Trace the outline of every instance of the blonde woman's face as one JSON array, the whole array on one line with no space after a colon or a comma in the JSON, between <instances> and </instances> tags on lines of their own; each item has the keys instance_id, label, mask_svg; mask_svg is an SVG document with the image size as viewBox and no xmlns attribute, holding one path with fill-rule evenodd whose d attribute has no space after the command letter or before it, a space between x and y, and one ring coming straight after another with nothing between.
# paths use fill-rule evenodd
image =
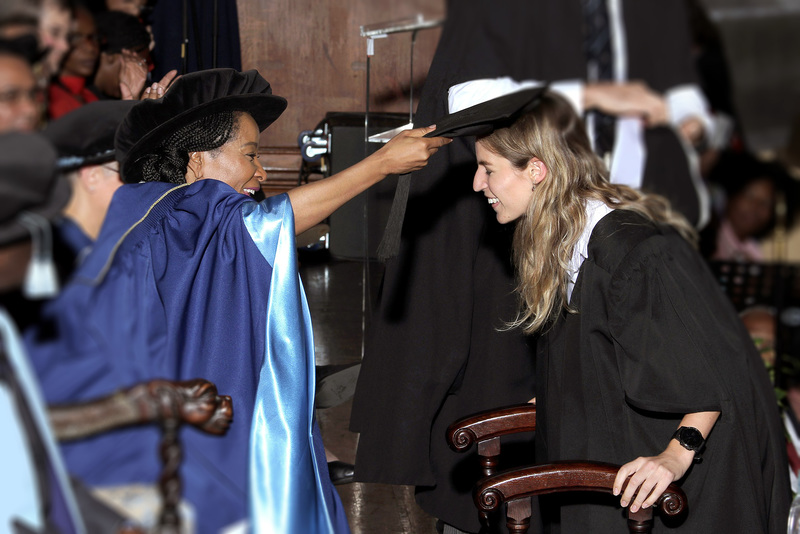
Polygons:
<instances>
[{"instance_id":1,"label":"blonde woman's face","mask_svg":"<svg viewBox=\"0 0 800 534\"><path fill-rule=\"evenodd\" d=\"M516 220L525 213L533 193L534 175L533 161L524 169L518 169L508 160L488 150L480 140L476 144L476 152L478 167L473 182L473 189L484 194L490 207L495 211L498 222L505 224Z\"/></svg>"}]
</instances>

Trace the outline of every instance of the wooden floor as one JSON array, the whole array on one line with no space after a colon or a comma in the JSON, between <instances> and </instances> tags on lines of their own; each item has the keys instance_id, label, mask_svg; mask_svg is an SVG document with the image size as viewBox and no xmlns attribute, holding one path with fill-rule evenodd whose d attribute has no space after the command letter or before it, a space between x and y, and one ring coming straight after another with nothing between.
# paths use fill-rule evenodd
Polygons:
<instances>
[{"instance_id":1,"label":"wooden floor","mask_svg":"<svg viewBox=\"0 0 800 534\"><path fill-rule=\"evenodd\" d=\"M375 296L382 271L381 265L373 262L365 266L364 262L330 260L326 252L312 252L300 256L300 272L308 298L314 330L317 365L359 362L362 354L362 309L366 307L364 303ZM435 534L435 521L415 504L413 487L376 484L353 483L337 487L347 512L353 534ZM357 436L348 430L352 399L340 405L319 411L318 418L326 447L343 461L354 462ZM364 280L370 281L366 286L368 291L364 291Z\"/></svg>"}]
</instances>

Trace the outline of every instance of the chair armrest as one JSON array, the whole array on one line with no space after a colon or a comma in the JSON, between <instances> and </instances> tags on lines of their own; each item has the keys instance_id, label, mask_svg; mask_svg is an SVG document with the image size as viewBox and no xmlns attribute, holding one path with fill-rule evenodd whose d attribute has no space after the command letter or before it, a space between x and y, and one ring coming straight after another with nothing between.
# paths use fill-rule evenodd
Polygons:
<instances>
[{"instance_id":1,"label":"chair armrest","mask_svg":"<svg viewBox=\"0 0 800 534\"><path fill-rule=\"evenodd\" d=\"M612 493L613 483L620 466L605 463L573 461L545 464L506 471L482 480L477 484L473 494L476 505L480 511L488 513L497 510L503 503L544 494L573 491L590 491ZM662 514L673 517L683 514L688 507L687 499L683 491L675 484L670 484L658 500L655 506ZM644 509L649 513L653 509Z\"/></svg>"},{"instance_id":2,"label":"chair armrest","mask_svg":"<svg viewBox=\"0 0 800 534\"><path fill-rule=\"evenodd\" d=\"M481 412L457 421L449 426L447 432L447 441L451 448L459 453L467 450L475 443L486 441L505 435L522 432L533 432L536 428L536 405L527 403Z\"/></svg>"},{"instance_id":3,"label":"chair armrest","mask_svg":"<svg viewBox=\"0 0 800 534\"><path fill-rule=\"evenodd\" d=\"M67 405L50 406L48 410L52 427L57 439L61 441L76 440L119 428L156 422L170 425L184 423L190 424L207 433L224 436L232 422L233 412L231 397L218 395L215 384L202 379L180 381L156 380L139 384L94 401Z\"/></svg>"}]
</instances>

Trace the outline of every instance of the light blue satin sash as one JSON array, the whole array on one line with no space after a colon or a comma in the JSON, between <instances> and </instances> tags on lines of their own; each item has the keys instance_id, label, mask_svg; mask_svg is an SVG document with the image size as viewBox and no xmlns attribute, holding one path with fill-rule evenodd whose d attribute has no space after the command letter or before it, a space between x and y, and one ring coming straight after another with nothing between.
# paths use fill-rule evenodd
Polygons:
<instances>
[{"instance_id":1,"label":"light blue satin sash","mask_svg":"<svg viewBox=\"0 0 800 534\"><path fill-rule=\"evenodd\" d=\"M251 429L249 497L251 531L262 533L333 533L334 528L325 499L319 464L314 454L312 430L314 413L315 371L314 347L310 313L297 269L293 212L287 195L268 198L260 203L246 203L243 207L244 224L263 256L273 266L267 313L265 357L261 369Z\"/></svg>"}]
</instances>

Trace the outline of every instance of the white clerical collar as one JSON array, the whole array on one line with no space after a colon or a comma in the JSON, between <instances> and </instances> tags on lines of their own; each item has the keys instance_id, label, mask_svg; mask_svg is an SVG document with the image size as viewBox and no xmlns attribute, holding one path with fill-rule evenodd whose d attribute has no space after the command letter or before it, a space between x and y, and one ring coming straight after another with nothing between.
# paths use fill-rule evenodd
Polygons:
<instances>
[{"instance_id":1,"label":"white clerical collar","mask_svg":"<svg viewBox=\"0 0 800 534\"><path fill-rule=\"evenodd\" d=\"M593 230L596 225L602 218L613 210L601 201L593 199L589 199L585 201L586 224L579 238L574 247L572 256L569 263L567 273L569 277L568 286L568 301L571 300L572 291L577 280L579 271L583 262L588 256L588 245Z\"/></svg>"}]
</instances>

